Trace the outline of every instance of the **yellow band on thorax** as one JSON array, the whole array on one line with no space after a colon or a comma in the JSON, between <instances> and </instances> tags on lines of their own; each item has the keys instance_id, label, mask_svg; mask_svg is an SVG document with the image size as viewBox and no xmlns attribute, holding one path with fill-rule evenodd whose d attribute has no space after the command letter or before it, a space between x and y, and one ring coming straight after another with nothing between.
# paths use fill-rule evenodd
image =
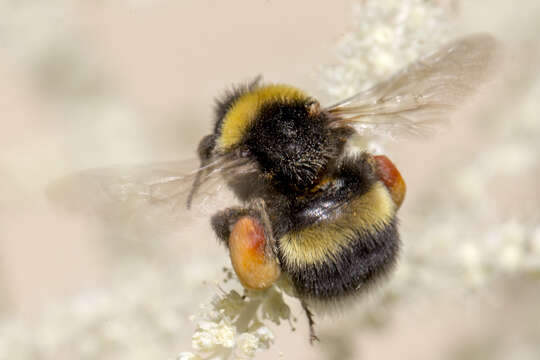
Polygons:
<instances>
[{"instance_id":1,"label":"yellow band on thorax","mask_svg":"<svg viewBox=\"0 0 540 360\"><path fill-rule=\"evenodd\" d=\"M268 85L258 88L243 95L235 102L227 113L221 126L221 134L218 140L218 147L222 150L227 150L236 145L242 140L245 133L255 118L260 108L264 105L274 101L285 101L304 100L309 97L300 90L287 85L274 84L276 85Z\"/></svg>"}]
</instances>

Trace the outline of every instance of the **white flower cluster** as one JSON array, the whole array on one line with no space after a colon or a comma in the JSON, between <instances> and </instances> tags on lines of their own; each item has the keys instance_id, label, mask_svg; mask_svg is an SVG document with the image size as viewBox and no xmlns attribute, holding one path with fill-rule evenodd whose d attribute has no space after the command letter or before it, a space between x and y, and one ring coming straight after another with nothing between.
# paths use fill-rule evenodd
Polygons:
<instances>
[{"instance_id":1,"label":"white flower cluster","mask_svg":"<svg viewBox=\"0 0 540 360\"><path fill-rule=\"evenodd\" d=\"M407 228L402 230L405 252L399 268L382 298L393 297L405 290L411 294L415 292L410 289L429 289L435 286L476 288L501 274L519 274L525 271L538 271L539 256L536 244L536 223L525 224L516 219L501 217L496 195L497 189L490 188L490 184L500 175L518 175L537 166L537 137L531 136L531 129L519 131L524 126L532 126L532 115L538 108L532 100L518 107L533 110L519 116L519 121L506 122L506 115L499 116L497 121L490 117L491 127L497 124L504 129L499 133L500 141L495 145L466 158L467 164L445 169L441 177L447 181L428 191L427 198L415 211L420 215L416 221L410 221ZM336 101L352 95L384 79L420 56L443 44L449 39L452 20L449 10L441 2L417 0L401 1L394 0L372 1L357 2L353 9L354 29L342 37L337 46L338 63L322 68L323 79L321 87L332 100ZM381 143L355 144L376 151L381 149ZM529 140L507 137L508 132L528 134ZM446 253L443 260L432 255Z\"/></svg>"},{"instance_id":2,"label":"white flower cluster","mask_svg":"<svg viewBox=\"0 0 540 360\"><path fill-rule=\"evenodd\" d=\"M432 191L433 196L421 206L436 214L419 220L414 230L405 234L408 238L421 238L410 252L415 254L415 258L430 259L430 253L446 253L447 278L451 278L452 273L461 273L462 284L472 289L476 289L502 277L540 274L540 252L538 247L540 230L540 215L538 211L539 196L527 189L529 183L540 175L539 151L540 125L535 121L537 112L533 111L540 93L538 82L525 97L515 104L510 110L489 116L489 128L485 131L492 133L493 142L479 149L473 154L464 154L464 162L444 170L441 177L447 180Z\"/></svg>"},{"instance_id":3,"label":"white flower cluster","mask_svg":"<svg viewBox=\"0 0 540 360\"><path fill-rule=\"evenodd\" d=\"M265 319L279 325L282 320L290 320L290 309L283 299L283 293L274 287L261 292L246 291L245 295L241 296L237 291L233 290L221 295L216 296L210 303L201 307L201 312L191 318L196 324L196 330L192 337L192 346L195 352L183 352L178 356L177 360L228 359L252 359L258 351L267 349L274 343L274 336L272 332L263 322Z\"/></svg>"},{"instance_id":4,"label":"white flower cluster","mask_svg":"<svg viewBox=\"0 0 540 360\"><path fill-rule=\"evenodd\" d=\"M141 359L164 359L173 354L178 338L189 338L189 331L185 325L192 309L208 294L207 288L201 286L203 279L217 275L202 270L199 264L184 264L180 272L176 267L168 270L162 268L158 269L147 263L125 267L111 282L110 287L83 293L72 299L56 306L45 307L42 316L31 321L18 318L4 318L0 324L0 359L56 359L59 353L70 359L116 359L120 358Z\"/></svg>"},{"instance_id":5,"label":"white flower cluster","mask_svg":"<svg viewBox=\"0 0 540 360\"><path fill-rule=\"evenodd\" d=\"M527 191L520 201L514 194L522 181L534 187L535 183L529 181L540 176L539 152L540 124L537 120L540 87L538 81L526 99L512 103L512 109L503 108L507 101L492 102L493 110L486 115L485 133L492 137L492 143L479 143L472 154L462 153L463 160L441 166L440 175L441 182L425 189L423 199L409 207L407 223L401 230L404 250L398 267L388 283L371 294L369 303L350 317L342 327L351 329L348 340L339 339L339 344L351 344L355 333L354 329L379 326L387 322L397 305L439 295L445 296L484 289L500 279L521 278L540 273L540 253L538 249L540 222L538 207L540 199L533 191ZM323 68L322 88L331 100L338 101L354 94L384 79L418 57L449 40L451 19L447 10L435 1L368 1L357 2L354 13L356 29L344 36L338 44L338 64ZM517 211L508 212L505 195L517 205L526 208L526 215ZM354 145L374 151L380 151L382 144L361 142Z\"/></svg>"},{"instance_id":6,"label":"white flower cluster","mask_svg":"<svg viewBox=\"0 0 540 360\"><path fill-rule=\"evenodd\" d=\"M352 29L339 39L335 49L337 60L334 64L322 66L317 74L319 81L322 99L330 103L340 101L368 88L387 78L419 57L432 51L449 39L449 31L452 18L447 8L435 1L413 0L402 1L398 0L387 0L377 1L369 0L354 3L352 14ZM349 143L351 150L366 149L374 153L382 153L382 144L375 139L354 137Z\"/></svg>"},{"instance_id":7,"label":"white flower cluster","mask_svg":"<svg viewBox=\"0 0 540 360\"><path fill-rule=\"evenodd\" d=\"M435 1L415 0L370 0L356 2L353 6L352 16L353 28L338 41L336 50L337 64L321 67L321 90L333 101L339 101L367 88L388 77L434 47L444 43L448 38L449 15L447 10Z\"/></svg>"}]
</instances>

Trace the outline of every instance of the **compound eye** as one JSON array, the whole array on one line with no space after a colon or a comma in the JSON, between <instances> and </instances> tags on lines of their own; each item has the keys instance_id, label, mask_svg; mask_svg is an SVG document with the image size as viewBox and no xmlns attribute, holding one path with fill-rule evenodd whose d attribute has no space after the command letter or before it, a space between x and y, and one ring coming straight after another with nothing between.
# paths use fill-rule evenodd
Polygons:
<instances>
[{"instance_id":1,"label":"compound eye","mask_svg":"<svg viewBox=\"0 0 540 360\"><path fill-rule=\"evenodd\" d=\"M262 290L271 286L279 277L281 272L278 264L275 258L268 255L267 246L267 242L263 227L256 218L250 216L246 216L239 219L234 225L229 238L229 246L231 261L234 269L240 281L246 288L258 290Z\"/></svg>"},{"instance_id":2,"label":"compound eye","mask_svg":"<svg viewBox=\"0 0 540 360\"><path fill-rule=\"evenodd\" d=\"M237 156L242 158L246 158L250 156L251 156L252 152L251 151L247 146L240 146L236 151Z\"/></svg>"}]
</instances>

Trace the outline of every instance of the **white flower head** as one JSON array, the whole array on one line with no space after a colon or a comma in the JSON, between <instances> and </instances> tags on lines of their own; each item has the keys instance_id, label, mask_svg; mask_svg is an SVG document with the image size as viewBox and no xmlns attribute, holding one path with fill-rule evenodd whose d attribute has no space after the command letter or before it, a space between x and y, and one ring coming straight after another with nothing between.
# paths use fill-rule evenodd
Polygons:
<instances>
[{"instance_id":1,"label":"white flower head","mask_svg":"<svg viewBox=\"0 0 540 360\"><path fill-rule=\"evenodd\" d=\"M176 360L201 360L203 359L199 356L190 352L181 352L176 358Z\"/></svg>"},{"instance_id":2,"label":"white flower head","mask_svg":"<svg viewBox=\"0 0 540 360\"><path fill-rule=\"evenodd\" d=\"M331 101L339 101L367 88L384 79L416 59L430 49L443 43L448 37L449 16L443 7L433 2L418 0L387 0L379 1L370 0L355 3L353 7L353 31L347 33L339 40L336 51L338 60L336 64L322 67L321 71L322 81L321 88Z\"/></svg>"},{"instance_id":3,"label":"white flower head","mask_svg":"<svg viewBox=\"0 0 540 360\"><path fill-rule=\"evenodd\" d=\"M257 351L268 349L273 344L274 336L270 329L260 321L259 317L279 323L280 319L288 319L290 315L290 310L283 300L281 292L273 287L264 291L247 291L243 297L235 289L214 297L211 302L201 307L200 313L191 317L196 324L196 329L192 337L192 347L199 356L212 357L242 359L251 359Z\"/></svg>"},{"instance_id":4,"label":"white flower head","mask_svg":"<svg viewBox=\"0 0 540 360\"><path fill-rule=\"evenodd\" d=\"M235 356L238 360L251 359L255 356L255 354L259 347L259 341L258 337L253 334L249 333L244 333L239 336L237 340L238 344L235 350Z\"/></svg>"}]
</instances>

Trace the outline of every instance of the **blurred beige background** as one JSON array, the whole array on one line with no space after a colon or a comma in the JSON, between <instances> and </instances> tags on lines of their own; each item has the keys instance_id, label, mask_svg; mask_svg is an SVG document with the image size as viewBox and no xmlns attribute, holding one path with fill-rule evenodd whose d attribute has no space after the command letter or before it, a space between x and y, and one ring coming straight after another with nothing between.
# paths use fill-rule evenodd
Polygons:
<instances>
[{"instance_id":1,"label":"blurred beige background","mask_svg":"<svg viewBox=\"0 0 540 360\"><path fill-rule=\"evenodd\" d=\"M234 83L247 81L261 73L271 81L292 83L308 89L312 87L309 75L330 56L329 45L346 27L348 1L329 4L307 2L216 2L131 1L119 3L95 2L51 3L50 8L26 5L14 5L3 13L2 18L19 23L10 30L18 32L5 48L0 60L2 111L1 154L2 190L0 229L2 275L7 293L7 301L15 311L31 312L39 309L42 304L81 289L101 276L100 261L93 252L92 236L85 225L57 215L44 198L44 185L72 171L105 165L182 159L195 156L194 150L200 138L211 130L213 99ZM94 118L96 111L103 112L103 118ZM33 58L26 48L39 53Z\"/></svg>"},{"instance_id":2,"label":"blurred beige background","mask_svg":"<svg viewBox=\"0 0 540 360\"><path fill-rule=\"evenodd\" d=\"M45 197L45 187L57 178L78 170L116 164L175 160L193 156L198 140L211 130L213 99L231 84L248 80L259 74L269 81L290 83L318 94L316 73L319 66L333 62L332 45L350 26L350 2L346 0L327 2L305 1L132 1L118 2L53 1L46 6L25 2L0 5L0 171L0 307L7 314L33 319L49 304L59 303L85 290L103 286L115 268L114 261L100 249L108 231L95 218L63 212L51 205ZM533 54L540 45L536 39L540 25L539 5L536 0L517 2L479 0L458 6L457 27L461 33L487 31L511 45L516 57L516 65L538 70ZM407 353L406 358L433 359L433 352L447 343L453 332L461 334L460 310L453 312L450 303L443 316L451 321L441 324L432 317L440 308L429 305L423 314L402 313L384 338L370 333L361 345L368 358L389 359L398 354ZM442 161L466 133L468 125L458 125L457 130L434 141L419 144L395 145L393 160L398 164L409 185L411 202L415 200L415 191L435 176L429 165ZM226 262L224 251L218 247L204 219L187 226L180 235L159 244L181 263L185 257L218 257L217 273ZM312 356L315 350L294 344L302 335L280 340L281 349L288 349L285 358L295 358L305 351ZM306 332L305 326L300 318L298 333ZM461 144L478 139L465 136ZM418 154L426 155L421 163L417 159ZM423 340L429 333L430 343Z\"/></svg>"}]
</instances>

